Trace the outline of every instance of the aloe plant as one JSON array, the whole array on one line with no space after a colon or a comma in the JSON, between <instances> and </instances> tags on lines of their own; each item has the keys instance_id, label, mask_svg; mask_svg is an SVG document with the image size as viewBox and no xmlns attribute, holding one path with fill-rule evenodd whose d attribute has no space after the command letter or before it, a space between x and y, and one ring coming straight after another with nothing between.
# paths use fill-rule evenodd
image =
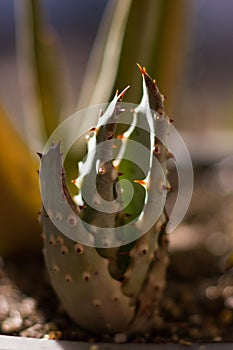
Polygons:
<instances>
[{"instance_id":1,"label":"aloe plant","mask_svg":"<svg viewBox=\"0 0 233 350\"><path fill-rule=\"evenodd\" d=\"M166 136L169 120L164 109L163 100L155 81L150 78L145 69L140 67L143 81L143 96L139 105L132 112L133 118L130 127L122 132L117 126L123 110L121 102L127 89L116 95L102 116L100 116L96 127L89 131L88 152L84 161L79 163L79 177L73 181L79 189L79 194L72 199L67 188L60 149L60 144L54 145L45 153L41 155L40 181L42 193L50 204L44 206L40 219L43 227L44 253L47 267L52 284L67 312L77 324L88 331L114 333L122 331L129 332L149 332L160 324L159 303L165 284L165 277L168 260L167 246L168 242L165 230L167 219L162 202L169 186L166 177L166 163L170 155L166 146ZM130 143L130 138L146 147L147 157L144 177L136 179L137 171L126 156L127 152L135 152ZM106 201L115 201L116 211L109 213L98 210L98 202L94 208L95 197L86 200L83 195L92 180L93 172L96 179L96 187L101 197ZM123 209L121 205L124 199L121 189L121 177L128 177L132 181L136 195L128 206ZM58 229L56 222L67 221L82 238L89 234L94 244L85 245L82 241L70 239L68 233ZM153 216L153 210L162 207L158 217L145 233L142 228ZM71 208L72 213L67 219L62 211L58 212L60 203L65 200ZM114 155L114 140L121 140L118 156ZM58 190L58 198L54 201L52 197L54 193L51 188ZM77 225L77 217L82 219L81 225ZM95 232L88 229L88 225L95 228ZM140 213L134 213L139 206Z\"/></svg>"},{"instance_id":2,"label":"aloe plant","mask_svg":"<svg viewBox=\"0 0 233 350\"><path fill-rule=\"evenodd\" d=\"M40 195L35 172L38 166L34 159L36 151L41 150L47 138L64 118L74 110L70 98L75 92L71 90L57 36L45 20L46 14L40 1L21 0L15 1L16 15L16 49L20 82L20 94L22 103L23 117L21 128L21 134L11 126L8 120L8 115L1 109L0 116L4 125L0 131L2 142L2 152L0 152L0 165L4 176L0 177L0 186L4 195L3 205L1 211L1 224L0 245L1 255L6 256L21 253L31 252L32 248L39 253L40 247L37 234L39 229L36 220L37 211ZM180 63L180 53L184 50L177 50L183 40L185 31L184 20L188 18L187 2L180 0L180 6L174 6L173 2L169 1L163 4L162 0L155 4L151 1L146 7L139 1L131 1L117 2L113 0L109 0L87 65L83 68L86 72L81 83L81 88L76 106L78 110L84 107L108 100L116 86L120 88L126 81L131 84L133 88L127 95L128 100L132 101L137 100L139 91L138 77L133 73L135 57L146 63L150 70L157 69L159 76L160 86L176 100L177 89L170 85L175 83L177 88L177 79L169 79L175 73L181 79L182 75L179 68L185 66ZM12 177L6 169L19 168L19 164L15 162L15 158L22 159L28 158L26 168L21 166L21 177L13 175L19 171L11 171ZM29 181L34 189L25 198L25 185ZM134 51L128 43L132 43L137 36L137 45ZM70 165L69 178L76 172L75 167ZM17 213L14 221L10 220L11 212ZM167 58L172 56L175 63L172 66ZM171 98L166 108L171 109ZM13 149L19 153L16 158ZM107 70L109 79L105 79ZM174 16L175 9L179 12ZM121 168L126 163L122 161ZM18 239L14 238L16 231ZM143 25L137 26L138 21ZM9 154L9 147L13 150ZM71 153L70 160L74 159ZM4 100L0 104L4 106ZM7 146L7 152L3 149Z\"/></svg>"}]
</instances>

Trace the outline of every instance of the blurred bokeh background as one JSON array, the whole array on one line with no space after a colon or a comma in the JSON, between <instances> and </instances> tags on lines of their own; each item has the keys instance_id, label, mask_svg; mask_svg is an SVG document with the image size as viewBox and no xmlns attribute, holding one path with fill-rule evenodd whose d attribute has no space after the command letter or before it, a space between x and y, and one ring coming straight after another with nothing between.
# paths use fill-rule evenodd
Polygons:
<instances>
[{"instance_id":1,"label":"blurred bokeh background","mask_svg":"<svg viewBox=\"0 0 233 350\"><path fill-rule=\"evenodd\" d=\"M172 28L182 25L183 37L177 47L171 35L165 44L173 49L162 50L162 55L167 52L170 56L162 56L160 51L154 51L151 59L154 63L154 73L157 79L167 74L157 70L161 67L159 60L169 61L169 66L174 70L179 72L179 77L171 73L178 79L172 85L175 89L173 94L167 91L166 80L159 81L162 91L173 103L169 111L175 118L177 128L198 133L208 132L208 136L214 137L214 143L218 142L216 131L221 137L221 150L233 145L231 134L221 132L233 129L232 115L233 105L232 99L233 25L232 19L233 11L233 3L229 0L224 0L220 2L216 0L193 0L184 5L185 9L181 8L182 3L171 5L167 2L172 8L171 20L163 24ZM77 1L71 0L67 3L63 1L58 3L54 0L42 1L44 12L44 21L56 32L63 68L65 72L67 93L64 100L66 107L63 112L63 118L75 111L82 84L87 63L103 14L107 4L107 0L101 0L97 2L81 0ZM18 9L24 1L2 0L0 4L0 53L0 97L10 117L22 134L25 126L21 123L23 113L21 88L19 78L20 63L17 59L20 43L23 38L18 38L19 27L23 23L16 17L20 17ZM148 15L144 4L145 10L135 23L135 37L130 37L131 41L127 40L128 52L124 51L124 55L131 51L135 62L140 60L137 50L138 32L146 42L143 17ZM121 88L130 82L127 75L121 68L118 81ZM173 55L180 55L182 49L182 59L173 59ZM155 5L154 21L159 21ZM130 71L134 70L136 75L136 67L130 67ZM208 142L203 138L204 144ZM54 57L55 63L58 57ZM163 67L168 70L171 68Z\"/></svg>"},{"instance_id":2,"label":"blurred bokeh background","mask_svg":"<svg viewBox=\"0 0 233 350\"><path fill-rule=\"evenodd\" d=\"M37 233L40 229L36 225L36 208L39 208L39 191L35 171L38 166L34 156L36 151L40 151L44 141L59 122L79 109L94 103L108 101L113 95L116 88L122 89L129 84L133 86L127 98L129 102L137 102L140 97L140 76L136 67L136 62L146 66L149 73L156 78L161 91L168 97L166 103L168 112L189 148L195 167L206 168L201 177L202 186L217 193L215 199L226 191L228 195L232 191L233 111L233 20L233 2L229 0L182 0L172 1L150 0L143 2L137 0L99 1L83 0L56 1L0 0L0 102L3 107L0 136L1 140L0 165L1 169L0 188L4 193L0 213L0 255L12 251L12 238L24 249L38 246ZM18 136L7 121L9 118L23 140L18 141ZM198 207L199 199L193 205L195 211ZM31 214L34 219L26 221ZM13 173L12 179L6 174ZM13 212L16 218L12 220Z\"/></svg>"},{"instance_id":3,"label":"blurred bokeh background","mask_svg":"<svg viewBox=\"0 0 233 350\"><path fill-rule=\"evenodd\" d=\"M90 0L84 1L70 0L68 3L64 1L58 2L53 0L43 1L44 14L46 23L55 30L58 37L62 58L64 60L65 68L69 77L69 82L72 86L69 92L73 95L69 96L71 106L74 108L78 95L80 89L86 62L92 46L107 0L101 0L94 2ZM0 46L1 50L0 63L0 69L1 83L0 92L1 98L14 121L18 124L18 120L22 118L23 111L22 107L17 59L17 44L16 40L17 32L17 11L17 7L24 6L22 1L4 0L0 2L0 15L1 19L0 24ZM54 57L55 62L58 58Z\"/></svg>"}]
</instances>

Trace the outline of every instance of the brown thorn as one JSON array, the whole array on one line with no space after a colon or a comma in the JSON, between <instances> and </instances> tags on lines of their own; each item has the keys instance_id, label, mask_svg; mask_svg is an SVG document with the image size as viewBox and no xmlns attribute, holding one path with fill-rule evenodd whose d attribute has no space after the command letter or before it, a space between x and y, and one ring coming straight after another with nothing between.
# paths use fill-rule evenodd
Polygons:
<instances>
[{"instance_id":1,"label":"brown thorn","mask_svg":"<svg viewBox=\"0 0 233 350\"><path fill-rule=\"evenodd\" d=\"M100 175L104 175L106 171L103 167L100 167L98 171L98 172Z\"/></svg>"},{"instance_id":2,"label":"brown thorn","mask_svg":"<svg viewBox=\"0 0 233 350\"><path fill-rule=\"evenodd\" d=\"M138 62L137 65L142 75L144 76L148 73L146 73L146 68L145 67L141 67L141 66Z\"/></svg>"},{"instance_id":3,"label":"brown thorn","mask_svg":"<svg viewBox=\"0 0 233 350\"><path fill-rule=\"evenodd\" d=\"M156 155L160 153L161 151L161 146L159 144L155 144L154 146L153 153Z\"/></svg>"},{"instance_id":4,"label":"brown thorn","mask_svg":"<svg viewBox=\"0 0 233 350\"><path fill-rule=\"evenodd\" d=\"M106 136L106 140L111 140L113 138L114 134L114 133L110 131L111 132L108 132Z\"/></svg>"},{"instance_id":5,"label":"brown thorn","mask_svg":"<svg viewBox=\"0 0 233 350\"><path fill-rule=\"evenodd\" d=\"M87 206L85 205L81 206L80 204L79 209L81 210L87 208Z\"/></svg>"},{"instance_id":6,"label":"brown thorn","mask_svg":"<svg viewBox=\"0 0 233 350\"><path fill-rule=\"evenodd\" d=\"M167 159L171 159L176 160L176 159L173 153L169 152L167 154Z\"/></svg>"}]
</instances>

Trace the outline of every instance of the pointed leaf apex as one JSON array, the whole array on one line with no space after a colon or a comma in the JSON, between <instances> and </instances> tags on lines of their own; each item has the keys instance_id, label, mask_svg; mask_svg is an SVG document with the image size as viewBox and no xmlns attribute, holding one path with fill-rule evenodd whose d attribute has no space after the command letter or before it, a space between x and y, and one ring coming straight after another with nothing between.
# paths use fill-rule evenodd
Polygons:
<instances>
[{"instance_id":1,"label":"pointed leaf apex","mask_svg":"<svg viewBox=\"0 0 233 350\"><path fill-rule=\"evenodd\" d=\"M125 87L121 93L120 92L119 94L117 89L117 94L118 100L122 99L127 91L130 87L129 85Z\"/></svg>"},{"instance_id":2,"label":"pointed leaf apex","mask_svg":"<svg viewBox=\"0 0 233 350\"><path fill-rule=\"evenodd\" d=\"M141 67L141 66L138 62L137 65L143 77L144 76L147 74L146 69L145 67Z\"/></svg>"}]
</instances>

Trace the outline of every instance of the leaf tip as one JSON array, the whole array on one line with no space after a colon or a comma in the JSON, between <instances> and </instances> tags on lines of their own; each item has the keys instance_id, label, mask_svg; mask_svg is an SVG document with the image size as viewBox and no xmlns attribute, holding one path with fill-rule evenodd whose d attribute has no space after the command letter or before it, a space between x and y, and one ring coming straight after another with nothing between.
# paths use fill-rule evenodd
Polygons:
<instances>
[{"instance_id":1,"label":"leaf tip","mask_svg":"<svg viewBox=\"0 0 233 350\"><path fill-rule=\"evenodd\" d=\"M138 63L137 62L137 67L138 67L143 77L144 76L147 74L146 69L147 68L143 67Z\"/></svg>"}]
</instances>

